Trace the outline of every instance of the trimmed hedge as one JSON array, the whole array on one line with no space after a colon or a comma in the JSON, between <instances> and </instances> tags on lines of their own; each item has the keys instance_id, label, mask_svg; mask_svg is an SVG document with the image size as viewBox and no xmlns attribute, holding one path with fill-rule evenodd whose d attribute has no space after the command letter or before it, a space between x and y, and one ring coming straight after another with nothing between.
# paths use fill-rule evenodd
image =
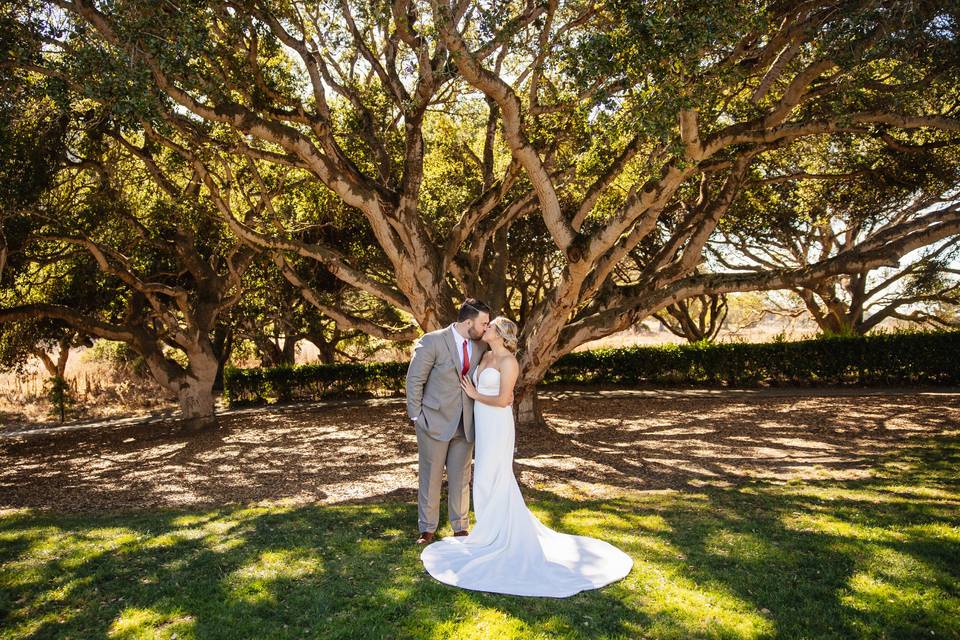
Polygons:
<instances>
[{"instance_id":1,"label":"trimmed hedge","mask_svg":"<svg viewBox=\"0 0 960 640\"><path fill-rule=\"evenodd\" d=\"M323 398L398 394L404 391L407 363L389 362L362 364L349 363L337 364L315 364L246 369L227 368L224 372L224 393L229 404L258 404L270 401L284 402L319 399Z\"/></svg>"},{"instance_id":2,"label":"trimmed hedge","mask_svg":"<svg viewBox=\"0 0 960 640\"><path fill-rule=\"evenodd\" d=\"M633 386L645 384L750 386L760 384L828 385L847 384L960 384L960 331L943 332L890 333L859 337L828 337L794 342L673 344L577 352L562 357L547 372L543 384L569 385L574 384ZM403 394L407 362L358 364L319 364L261 369L226 369L225 374L225 394L230 404L251 404L340 397Z\"/></svg>"},{"instance_id":3,"label":"trimmed hedge","mask_svg":"<svg viewBox=\"0 0 960 640\"><path fill-rule=\"evenodd\" d=\"M674 344L570 353L551 366L544 379L545 384L573 384L577 383L631 386L644 383L748 386L760 384L946 384L960 382L960 331L880 334L863 337L826 337L795 342Z\"/></svg>"}]
</instances>

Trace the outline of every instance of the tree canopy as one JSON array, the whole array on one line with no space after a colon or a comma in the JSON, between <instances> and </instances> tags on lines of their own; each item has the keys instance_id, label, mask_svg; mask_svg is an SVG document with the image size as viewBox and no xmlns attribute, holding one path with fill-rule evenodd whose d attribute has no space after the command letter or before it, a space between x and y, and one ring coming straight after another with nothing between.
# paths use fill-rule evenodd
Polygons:
<instances>
[{"instance_id":1,"label":"tree canopy","mask_svg":"<svg viewBox=\"0 0 960 640\"><path fill-rule=\"evenodd\" d=\"M960 129L958 11L954 2L641 2L402 0L387 4L352 0L159 3L134 1L36 0L3 10L4 66L15 71L16 83L102 113L122 138L173 150L183 162L182 190L199 187L237 241L269 258L306 301L344 328L402 341L447 324L462 296L485 297L499 313L521 321L520 421L538 420L534 386L559 356L688 298L740 291L798 287L841 274L897 264L902 256L958 234L960 212L952 205L899 220L809 263L715 271L705 259L707 243L721 230L789 209L770 181L802 191L811 171L790 160L812 148L856 147L868 163L892 149L956 149ZM352 293L333 306L305 260L314 262ZM923 188L923 171L904 176L904 191ZM868 181L854 197L870 197Z\"/></svg>"}]
</instances>

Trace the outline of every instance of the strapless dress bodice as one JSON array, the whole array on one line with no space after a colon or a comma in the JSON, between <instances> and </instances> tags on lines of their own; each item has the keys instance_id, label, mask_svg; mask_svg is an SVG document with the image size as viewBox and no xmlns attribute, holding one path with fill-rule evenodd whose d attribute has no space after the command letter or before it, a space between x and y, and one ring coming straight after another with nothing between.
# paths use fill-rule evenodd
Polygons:
<instances>
[{"instance_id":1,"label":"strapless dress bodice","mask_svg":"<svg viewBox=\"0 0 960 640\"><path fill-rule=\"evenodd\" d=\"M486 367L477 376L476 371L474 377L475 386L480 394L488 396L498 396L500 393L500 371L492 367Z\"/></svg>"}]
</instances>

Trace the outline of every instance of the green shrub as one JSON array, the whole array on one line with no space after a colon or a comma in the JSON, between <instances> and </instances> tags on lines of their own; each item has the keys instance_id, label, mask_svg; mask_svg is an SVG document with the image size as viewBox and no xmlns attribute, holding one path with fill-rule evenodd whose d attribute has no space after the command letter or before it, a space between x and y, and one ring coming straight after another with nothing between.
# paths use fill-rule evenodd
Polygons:
<instances>
[{"instance_id":1,"label":"green shrub","mask_svg":"<svg viewBox=\"0 0 960 640\"><path fill-rule=\"evenodd\" d=\"M271 401L283 402L319 399L333 397L356 397L400 393L404 388L407 363L390 362L386 363L354 364L317 364L247 369L227 368L224 373L224 387L226 396L230 404L255 404Z\"/></svg>"},{"instance_id":2,"label":"green shrub","mask_svg":"<svg viewBox=\"0 0 960 640\"><path fill-rule=\"evenodd\" d=\"M58 418L61 423L65 421L66 411L76 403L69 384L63 377L55 376L48 379L45 385L45 389L46 395L51 404L50 414Z\"/></svg>"},{"instance_id":3,"label":"green shrub","mask_svg":"<svg viewBox=\"0 0 960 640\"><path fill-rule=\"evenodd\" d=\"M759 384L777 385L904 384L955 384L960 382L960 331L879 333L865 337L822 337L794 342L673 344L576 352L563 356L549 369L542 382L556 385L587 384L631 387L644 384L675 385L752 386ZM230 404L254 404L268 402L401 394L404 387L407 362L358 364L319 364L258 369L226 369L225 374L225 393Z\"/></svg>"}]
</instances>

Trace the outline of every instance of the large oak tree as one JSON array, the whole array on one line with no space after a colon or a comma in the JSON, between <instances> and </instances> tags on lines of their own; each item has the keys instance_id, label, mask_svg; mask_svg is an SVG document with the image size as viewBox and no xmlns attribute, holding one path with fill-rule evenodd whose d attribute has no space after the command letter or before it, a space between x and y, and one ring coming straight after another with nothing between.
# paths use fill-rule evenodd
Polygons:
<instances>
[{"instance_id":1,"label":"large oak tree","mask_svg":"<svg viewBox=\"0 0 960 640\"><path fill-rule=\"evenodd\" d=\"M144 126L169 125L178 144L295 170L323 185L342 207L361 214L376 245L364 248L300 240L296 234L298 207L241 221L220 208L234 233L284 265L294 256L315 260L347 285L404 313L426 331L450 322L458 299L467 294L487 298L504 314L523 318L518 396L521 422L538 421L535 386L551 363L584 342L606 336L689 296L790 287L830 275L895 263L907 252L954 235L960 230L960 211L946 210L896 224L819 262L800 267L711 274L700 268L706 243L738 197L757 159L808 139L856 135L898 146L921 134L948 142L959 128L957 12L953 2L665 2L470 2L248 1L173 3L55 0L19 10L15 28L40 35L42 56L15 60L39 74L72 77L98 70L84 85L89 95ZM340 310L338 321L387 337L409 338L411 330ZM531 236L547 238L538 273L524 260ZM222 188L200 159L194 163L213 199ZM31 19L43 11L63 22L55 29L37 28ZM283 273L308 298L311 286L292 268Z\"/></svg>"}]
</instances>

